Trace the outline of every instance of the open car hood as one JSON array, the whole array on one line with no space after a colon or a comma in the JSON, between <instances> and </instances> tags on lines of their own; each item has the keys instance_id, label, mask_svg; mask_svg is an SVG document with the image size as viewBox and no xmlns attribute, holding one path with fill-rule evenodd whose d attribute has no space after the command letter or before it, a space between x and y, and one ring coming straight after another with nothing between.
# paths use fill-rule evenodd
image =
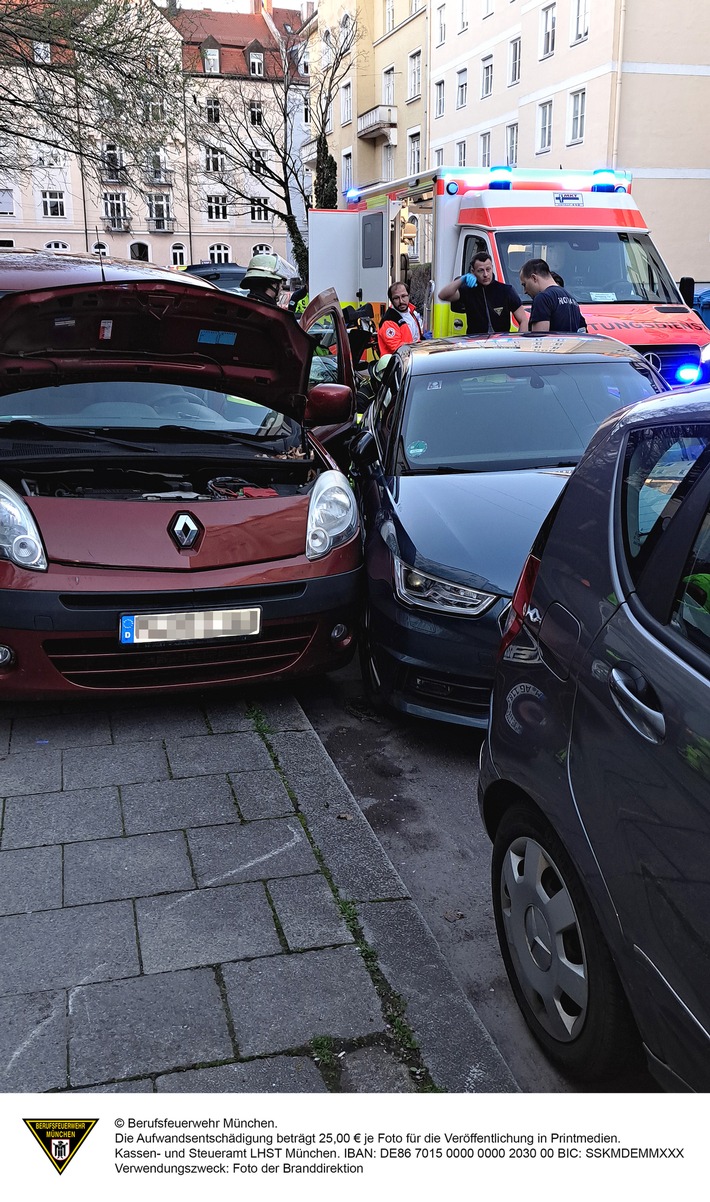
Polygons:
<instances>
[{"instance_id":1,"label":"open car hood","mask_svg":"<svg viewBox=\"0 0 710 1202\"><path fill-rule=\"evenodd\" d=\"M0 297L0 393L6 394L21 389L104 377L149 380L214 388L252 400L302 421L313 342L289 312L244 297L179 281L140 281L67 286L6 294Z\"/></svg>"}]
</instances>

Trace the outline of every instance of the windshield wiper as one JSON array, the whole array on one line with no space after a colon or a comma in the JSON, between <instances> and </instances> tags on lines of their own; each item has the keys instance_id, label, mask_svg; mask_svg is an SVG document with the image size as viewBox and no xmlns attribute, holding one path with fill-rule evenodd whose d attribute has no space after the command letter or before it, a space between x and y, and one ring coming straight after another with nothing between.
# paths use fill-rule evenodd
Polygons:
<instances>
[{"instance_id":1,"label":"windshield wiper","mask_svg":"<svg viewBox=\"0 0 710 1202\"><path fill-rule=\"evenodd\" d=\"M126 449L155 453L155 445L149 445L115 438L100 434L92 429L78 428L67 426L57 426L30 419L18 418L8 422L0 421L0 435L5 431L10 431L14 434L33 435L38 436L53 435L67 436L67 440L82 439L94 442L100 442Z\"/></svg>"}]
</instances>

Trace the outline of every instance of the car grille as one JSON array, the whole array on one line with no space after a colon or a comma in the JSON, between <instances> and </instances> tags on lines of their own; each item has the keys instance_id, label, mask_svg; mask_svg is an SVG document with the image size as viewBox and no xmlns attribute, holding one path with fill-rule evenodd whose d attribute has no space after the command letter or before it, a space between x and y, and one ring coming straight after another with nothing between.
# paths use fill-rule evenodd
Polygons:
<instances>
[{"instance_id":1,"label":"car grille","mask_svg":"<svg viewBox=\"0 0 710 1202\"><path fill-rule=\"evenodd\" d=\"M316 624L311 620L267 624L258 640L213 643L143 648L121 647L116 637L106 636L46 640L42 646L51 663L69 683L89 689L118 690L146 689L185 685L196 686L260 678L285 672L294 666L307 649L315 634Z\"/></svg>"},{"instance_id":2,"label":"car grille","mask_svg":"<svg viewBox=\"0 0 710 1202\"><path fill-rule=\"evenodd\" d=\"M491 691L491 682L476 682L468 678L462 678L434 672L427 668L423 670L407 668L404 675L403 690L411 698L421 704L425 703L444 710L456 712L472 717L487 715Z\"/></svg>"},{"instance_id":3,"label":"car grille","mask_svg":"<svg viewBox=\"0 0 710 1202\"><path fill-rule=\"evenodd\" d=\"M637 351L650 361L670 384L678 384L677 371L682 367L688 365L698 366L700 362L700 348L696 345L672 345L664 346L654 345L645 345L634 347Z\"/></svg>"}]
</instances>

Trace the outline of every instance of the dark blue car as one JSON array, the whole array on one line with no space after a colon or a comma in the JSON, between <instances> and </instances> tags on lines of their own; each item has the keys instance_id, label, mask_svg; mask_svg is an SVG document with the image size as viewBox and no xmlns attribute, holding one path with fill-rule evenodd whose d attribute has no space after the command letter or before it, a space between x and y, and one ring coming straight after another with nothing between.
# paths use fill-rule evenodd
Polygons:
<instances>
[{"instance_id":1,"label":"dark blue car","mask_svg":"<svg viewBox=\"0 0 710 1202\"><path fill-rule=\"evenodd\" d=\"M492 893L501 951L518 1004L534 1035L557 1065L583 1080L607 1077L623 1067L642 1042L653 1075L668 1089L710 1090L710 387L639 405L605 422L534 542L515 593L494 683L489 735L482 752L478 804L493 844Z\"/></svg>"},{"instance_id":2,"label":"dark blue car","mask_svg":"<svg viewBox=\"0 0 710 1202\"><path fill-rule=\"evenodd\" d=\"M362 672L371 698L411 715L485 728L496 653L514 587L531 542L599 424L618 408L665 391L668 386L636 351L612 339L578 335L502 336L485 339L439 340L404 346L388 361L376 399L366 414L353 454L364 523L367 594L361 641Z\"/></svg>"}]
</instances>

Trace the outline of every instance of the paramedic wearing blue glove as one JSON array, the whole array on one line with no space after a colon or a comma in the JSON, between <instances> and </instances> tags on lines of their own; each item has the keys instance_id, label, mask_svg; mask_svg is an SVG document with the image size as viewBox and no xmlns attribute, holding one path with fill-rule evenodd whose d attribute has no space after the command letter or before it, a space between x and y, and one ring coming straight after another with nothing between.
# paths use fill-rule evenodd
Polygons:
<instances>
[{"instance_id":1,"label":"paramedic wearing blue glove","mask_svg":"<svg viewBox=\"0 0 710 1202\"><path fill-rule=\"evenodd\" d=\"M511 285L495 281L491 256L487 251L479 251L472 258L469 273L455 279L443 287L438 294L439 300L457 303L457 309L467 314L467 334L483 334L497 332L509 332L511 328L511 313L518 324L520 333L528 329L527 313L517 292Z\"/></svg>"}]
</instances>

